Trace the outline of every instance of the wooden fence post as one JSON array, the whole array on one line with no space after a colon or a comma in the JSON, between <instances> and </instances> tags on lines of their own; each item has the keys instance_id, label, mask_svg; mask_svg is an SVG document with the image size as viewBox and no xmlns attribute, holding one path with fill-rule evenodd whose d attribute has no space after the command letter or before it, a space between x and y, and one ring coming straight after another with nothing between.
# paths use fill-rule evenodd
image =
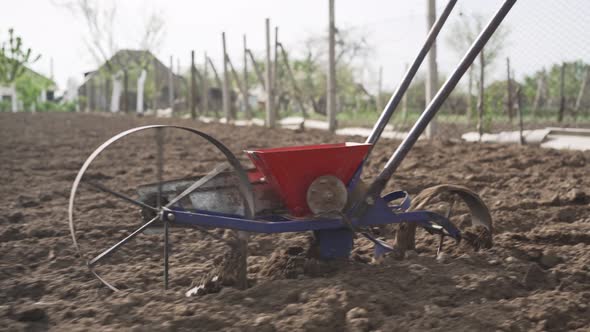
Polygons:
<instances>
[{"instance_id":1,"label":"wooden fence post","mask_svg":"<svg viewBox=\"0 0 590 332\"><path fill-rule=\"evenodd\" d=\"M246 35L243 35L243 82L244 80L243 86L245 94L244 99L246 117L247 121L252 119L252 112L251 107L249 101L249 90L248 81L247 52L247 46Z\"/></svg>"},{"instance_id":2,"label":"wooden fence post","mask_svg":"<svg viewBox=\"0 0 590 332\"><path fill-rule=\"evenodd\" d=\"M247 89L246 91L241 81L238 74L233 65L228 55L226 59L229 65L232 75L237 86L245 101L248 97Z\"/></svg>"},{"instance_id":3,"label":"wooden fence post","mask_svg":"<svg viewBox=\"0 0 590 332\"><path fill-rule=\"evenodd\" d=\"M404 125L407 121L408 115L408 91L407 89L403 96L402 101L402 122ZM409 64L406 63L405 68L405 72L407 72L409 67Z\"/></svg>"},{"instance_id":4,"label":"wooden fence post","mask_svg":"<svg viewBox=\"0 0 590 332\"><path fill-rule=\"evenodd\" d=\"M223 63L223 74L222 97L222 105L223 113L226 119L226 123L230 123L233 118L231 111L230 99L229 82L229 76L227 63L226 40L225 36L225 32L222 32Z\"/></svg>"},{"instance_id":5,"label":"wooden fence post","mask_svg":"<svg viewBox=\"0 0 590 332\"><path fill-rule=\"evenodd\" d=\"M293 88L295 92L295 98L297 103L301 110L303 118L306 119L307 117L307 112L304 106L304 104L301 97L302 93L298 86L293 74L289 63L288 56L282 44L280 42L279 45L285 66L286 67L288 76L293 86Z\"/></svg>"},{"instance_id":6,"label":"wooden fence post","mask_svg":"<svg viewBox=\"0 0 590 332\"><path fill-rule=\"evenodd\" d=\"M211 58L208 58L209 65L210 65L213 72L216 84L219 89L221 89L223 88L223 84L221 80L214 64ZM215 115L218 119L220 117L219 110L217 106L216 104L214 108Z\"/></svg>"},{"instance_id":7,"label":"wooden fence post","mask_svg":"<svg viewBox=\"0 0 590 332\"><path fill-rule=\"evenodd\" d=\"M128 87L128 71L126 67L123 71L123 82L124 80L123 87L123 103L124 111L125 113L129 113L128 92L129 92ZM106 93L108 94L108 90Z\"/></svg>"},{"instance_id":8,"label":"wooden fence post","mask_svg":"<svg viewBox=\"0 0 590 332\"><path fill-rule=\"evenodd\" d=\"M207 54L208 53L204 52L204 69L202 85L202 97L203 95L202 101L203 105L202 106L202 111L205 116L208 116L209 112L209 91L208 70L208 59Z\"/></svg>"},{"instance_id":9,"label":"wooden fence post","mask_svg":"<svg viewBox=\"0 0 590 332\"><path fill-rule=\"evenodd\" d=\"M280 98L279 88L278 57L278 26L275 26L275 33L274 54L273 69L272 80L273 94L275 99L273 104L274 106L274 110L276 114L276 119L280 119L280 105L281 107Z\"/></svg>"},{"instance_id":10,"label":"wooden fence post","mask_svg":"<svg viewBox=\"0 0 590 332\"><path fill-rule=\"evenodd\" d=\"M583 98L585 93L587 82L589 78L590 74L590 66L587 66L585 71L584 72L584 77L582 81L578 95L576 99L575 107L574 109L577 115L579 115L578 113L580 109Z\"/></svg>"},{"instance_id":11,"label":"wooden fence post","mask_svg":"<svg viewBox=\"0 0 590 332\"><path fill-rule=\"evenodd\" d=\"M335 45L335 3L334 5L335 0L329 0L329 41L327 87L327 109L328 127L331 132L335 132L337 124L336 121L336 90Z\"/></svg>"},{"instance_id":12,"label":"wooden fence post","mask_svg":"<svg viewBox=\"0 0 590 332\"><path fill-rule=\"evenodd\" d=\"M510 66L510 60L507 56L506 60L507 72L507 111L510 123L511 122L512 124L513 118L513 110L512 89L511 77Z\"/></svg>"},{"instance_id":13,"label":"wooden fence post","mask_svg":"<svg viewBox=\"0 0 590 332\"><path fill-rule=\"evenodd\" d=\"M271 38L270 31L270 21L267 17L266 22L266 85L265 83L266 89L267 98L266 105L266 123L267 127L271 128L275 128L276 122L275 113L273 107L273 101L274 97L273 92L272 69L271 48L270 42Z\"/></svg>"},{"instance_id":14,"label":"wooden fence post","mask_svg":"<svg viewBox=\"0 0 590 332\"><path fill-rule=\"evenodd\" d=\"M545 74L545 70L543 69L537 81L537 87L533 104L532 113L532 118L535 119L537 115L537 113L541 104L541 100L546 98L546 87Z\"/></svg>"},{"instance_id":15,"label":"wooden fence post","mask_svg":"<svg viewBox=\"0 0 590 332\"><path fill-rule=\"evenodd\" d=\"M381 96L382 92L382 77L383 67L381 66L379 67L378 82L378 87L376 99L376 104L377 112L379 113L383 111L383 108Z\"/></svg>"},{"instance_id":16,"label":"wooden fence post","mask_svg":"<svg viewBox=\"0 0 590 332\"><path fill-rule=\"evenodd\" d=\"M564 61L561 66L560 81L560 102L557 120L560 124L563 120L565 109L565 93L564 89L565 73L565 69L566 65Z\"/></svg>"},{"instance_id":17,"label":"wooden fence post","mask_svg":"<svg viewBox=\"0 0 590 332\"><path fill-rule=\"evenodd\" d=\"M158 65L159 61L154 57L152 64L153 68L153 72L154 88L153 103L152 107L154 112L159 108L160 92L158 77Z\"/></svg>"},{"instance_id":18,"label":"wooden fence post","mask_svg":"<svg viewBox=\"0 0 590 332\"><path fill-rule=\"evenodd\" d=\"M426 105L428 105L435 96L438 91L439 82L438 77L437 55L436 40L432 44L431 48L428 52L428 57L426 77L426 90L425 95ZM430 30L435 23L436 19L436 7L435 0L427 0L427 30ZM437 118L433 117L426 129L425 133L427 138L430 140L434 139L437 135Z\"/></svg>"},{"instance_id":19,"label":"wooden fence post","mask_svg":"<svg viewBox=\"0 0 590 332\"><path fill-rule=\"evenodd\" d=\"M478 122L477 127L479 134L479 140L481 141L483 134L483 116L485 108L485 98L484 77L485 61L484 50L482 49L480 53L480 58L479 56L480 64L480 70L479 91L478 102L477 106L478 110Z\"/></svg>"},{"instance_id":20,"label":"wooden fence post","mask_svg":"<svg viewBox=\"0 0 590 332\"><path fill-rule=\"evenodd\" d=\"M521 87L519 86L518 85L516 93L517 105L517 109L519 121L519 129L520 145L524 145L526 143L525 142L523 134L523 121L522 108Z\"/></svg>"},{"instance_id":21,"label":"wooden fence post","mask_svg":"<svg viewBox=\"0 0 590 332\"><path fill-rule=\"evenodd\" d=\"M189 101L191 117L193 120L196 119L196 80L195 73L196 69L195 64L195 53L193 49L191 52L191 58L190 81L190 99Z\"/></svg>"},{"instance_id":22,"label":"wooden fence post","mask_svg":"<svg viewBox=\"0 0 590 332\"><path fill-rule=\"evenodd\" d=\"M467 115L466 113L468 125L471 125L473 116L473 92L472 94L473 85L474 71L473 66L470 66L468 74L468 90L467 111Z\"/></svg>"},{"instance_id":23,"label":"wooden fence post","mask_svg":"<svg viewBox=\"0 0 590 332\"><path fill-rule=\"evenodd\" d=\"M259 65L254 57L254 56L250 49L247 49L247 51L252 63L259 83L266 92L266 86L265 79L263 76L261 68L260 70L260 65Z\"/></svg>"},{"instance_id":24,"label":"wooden fence post","mask_svg":"<svg viewBox=\"0 0 590 332\"><path fill-rule=\"evenodd\" d=\"M168 92L169 106L172 111L174 111L174 85L173 60L173 56L170 56L170 64L168 76Z\"/></svg>"}]
</instances>

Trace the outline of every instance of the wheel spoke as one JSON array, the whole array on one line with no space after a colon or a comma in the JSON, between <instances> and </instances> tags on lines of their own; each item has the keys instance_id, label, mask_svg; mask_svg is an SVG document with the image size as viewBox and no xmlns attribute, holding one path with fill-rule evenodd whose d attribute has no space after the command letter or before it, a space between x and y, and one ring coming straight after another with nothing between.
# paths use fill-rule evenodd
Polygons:
<instances>
[{"instance_id":1,"label":"wheel spoke","mask_svg":"<svg viewBox=\"0 0 590 332\"><path fill-rule=\"evenodd\" d=\"M209 181L220 173L226 170L230 165L227 163L222 163L218 165L210 172L196 181L190 186L180 194L170 201L165 207L168 208L172 206L179 201L188 195L201 186Z\"/></svg>"},{"instance_id":2,"label":"wheel spoke","mask_svg":"<svg viewBox=\"0 0 590 332\"><path fill-rule=\"evenodd\" d=\"M120 193L114 191L101 184L97 183L91 181L83 180L83 183L88 185L98 190L112 195L123 200L127 201L127 202L143 208L149 209L156 212L158 211L158 209L142 202Z\"/></svg>"},{"instance_id":3,"label":"wheel spoke","mask_svg":"<svg viewBox=\"0 0 590 332\"><path fill-rule=\"evenodd\" d=\"M158 215L143 225L139 228L117 243L100 254L88 262L88 264L91 268L93 266L101 260L109 256L117 250L123 245L128 242L134 238L159 219L159 215Z\"/></svg>"}]
</instances>

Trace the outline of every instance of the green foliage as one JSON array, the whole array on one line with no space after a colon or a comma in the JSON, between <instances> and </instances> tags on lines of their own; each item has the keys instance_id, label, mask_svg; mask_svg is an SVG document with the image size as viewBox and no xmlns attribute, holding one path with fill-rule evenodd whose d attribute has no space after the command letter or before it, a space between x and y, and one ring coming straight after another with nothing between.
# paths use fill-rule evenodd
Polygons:
<instances>
[{"instance_id":1,"label":"green foliage","mask_svg":"<svg viewBox=\"0 0 590 332\"><path fill-rule=\"evenodd\" d=\"M9 34L8 41L4 41L0 43L0 83L9 84L13 82L23 75L26 70L26 66L36 62L40 57L40 55L33 56L31 48L25 48L21 37L14 34L14 29L10 28L8 31Z\"/></svg>"},{"instance_id":2,"label":"green foliage","mask_svg":"<svg viewBox=\"0 0 590 332\"><path fill-rule=\"evenodd\" d=\"M42 103L38 104L36 110L39 112L75 112L76 110L76 103L74 102L63 102L59 103L50 101Z\"/></svg>"},{"instance_id":3,"label":"green foliage","mask_svg":"<svg viewBox=\"0 0 590 332\"><path fill-rule=\"evenodd\" d=\"M587 70L590 70L590 64L586 63L581 60L554 64L547 70L544 68L531 75L524 77L522 84L522 103L524 108L531 109L534 105L539 83L544 81L546 85L546 100L540 100L539 110L548 113L555 113L559 106L561 73L561 67L565 65L564 80L564 93L566 104L566 109L573 109ZM590 96L587 92L581 106L585 108L590 108ZM586 88L590 87L588 84Z\"/></svg>"},{"instance_id":4,"label":"green foliage","mask_svg":"<svg viewBox=\"0 0 590 332\"><path fill-rule=\"evenodd\" d=\"M8 100L4 100L0 99L0 112L7 112L11 111L11 102Z\"/></svg>"},{"instance_id":5,"label":"green foliage","mask_svg":"<svg viewBox=\"0 0 590 332\"><path fill-rule=\"evenodd\" d=\"M35 108L38 109L38 99L42 91L52 88L54 83L50 80L42 76L37 74L30 70L25 70L21 76L17 78L15 83L17 92L19 98L23 103L24 109L32 109L33 104L35 104Z\"/></svg>"}]
</instances>

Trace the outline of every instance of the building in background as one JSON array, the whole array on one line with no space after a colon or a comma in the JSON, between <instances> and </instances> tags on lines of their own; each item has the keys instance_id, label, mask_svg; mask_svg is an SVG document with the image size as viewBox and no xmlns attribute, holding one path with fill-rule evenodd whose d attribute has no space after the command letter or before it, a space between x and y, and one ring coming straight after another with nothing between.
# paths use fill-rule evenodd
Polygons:
<instances>
[{"instance_id":1,"label":"building in background","mask_svg":"<svg viewBox=\"0 0 590 332\"><path fill-rule=\"evenodd\" d=\"M0 111L33 111L44 108L46 104L54 102L56 98L55 93L57 86L56 82L50 78L43 75L26 67L24 72L12 85L4 85L0 84Z\"/></svg>"},{"instance_id":2,"label":"building in background","mask_svg":"<svg viewBox=\"0 0 590 332\"><path fill-rule=\"evenodd\" d=\"M149 51L137 50L120 50L115 55L105 62L96 70L85 73L83 82L78 88L78 97L80 110L105 111L110 109L115 80L120 79L122 86L122 92L119 99L119 110L126 111L135 111L137 103L137 81L143 69L147 74L144 89L144 109L162 109L170 107L169 99L170 79L170 74L172 74L172 87L174 94L174 109L186 109L186 99L187 83L186 79L177 73L172 73L170 68L165 65Z\"/></svg>"}]
</instances>

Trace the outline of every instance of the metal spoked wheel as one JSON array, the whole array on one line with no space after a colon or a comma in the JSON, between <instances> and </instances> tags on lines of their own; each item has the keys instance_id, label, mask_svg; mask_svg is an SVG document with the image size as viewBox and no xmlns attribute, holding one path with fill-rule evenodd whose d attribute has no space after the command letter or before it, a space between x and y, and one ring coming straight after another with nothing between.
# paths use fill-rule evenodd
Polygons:
<instances>
[{"instance_id":1,"label":"metal spoked wheel","mask_svg":"<svg viewBox=\"0 0 590 332\"><path fill-rule=\"evenodd\" d=\"M491 215L487 207L478 194L467 188L459 185L444 184L425 189L421 192L413 199L412 206L412 210L429 210L445 217L461 232L461 241L469 245L476 250L484 248L490 248L493 243L492 239L493 231L492 220ZM443 230L436 228L431 229L427 229L430 233L440 235L437 250L437 255L443 250L445 238L449 236Z\"/></svg>"},{"instance_id":2,"label":"metal spoked wheel","mask_svg":"<svg viewBox=\"0 0 590 332\"><path fill-rule=\"evenodd\" d=\"M219 230L198 228L199 232L171 232L171 224L164 216L164 211L171 207L180 207L188 210L195 209L239 215L250 219L254 212L253 193L246 173L237 159L223 144L206 134L190 128L177 126L154 125L130 129L111 138L95 150L85 162L77 174L71 190L68 213L70 230L75 248L90 270L100 281L115 291L121 288L134 288L138 285L151 288L154 282L162 281L167 289L170 264L170 247L181 253L174 257L183 263L171 266L175 273L180 272L181 276L174 279L184 286L189 286L198 273L206 273L207 264L196 260L200 253L204 253L205 259L212 260L211 244L218 242L227 242ZM200 272L198 266L205 266Z\"/></svg>"}]
</instances>

